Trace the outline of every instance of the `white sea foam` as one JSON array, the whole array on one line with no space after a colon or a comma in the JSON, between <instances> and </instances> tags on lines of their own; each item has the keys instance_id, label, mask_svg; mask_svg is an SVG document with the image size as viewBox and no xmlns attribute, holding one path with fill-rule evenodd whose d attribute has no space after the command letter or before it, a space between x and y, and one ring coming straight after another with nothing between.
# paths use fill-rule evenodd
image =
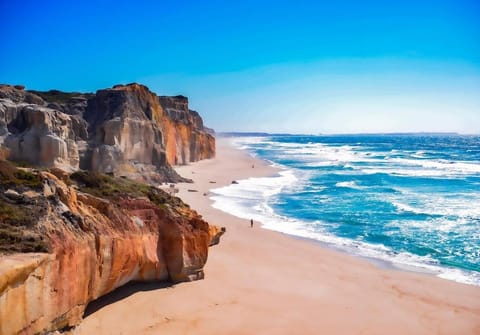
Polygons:
<instances>
[{"instance_id":1,"label":"white sea foam","mask_svg":"<svg viewBox=\"0 0 480 335\"><path fill-rule=\"evenodd\" d=\"M396 158L392 158L391 161L400 165L409 166L414 166L421 167L434 170L441 171L445 174L471 174L480 173L480 162L473 162L457 161L455 162L443 160L434 160L416 159Z\"/></svg>"},{"instance_id":2,"label":"white sea foam","mask_svg":"<svg viewBox=\"0 0 480 335\"><path fill-rule=\"evenodd\" d=\"M460 175L456 173L449 173L443 170L426 169L416 168L404 168L400 167L394 168L370 167L368 168L363 168L359 170L364 174L381 174L381 173L390 175L395 176L423 177L453 177L451 178L458 177L464 177L464 173Z\"/></svg>"},{"instance_id":3,"label":"white sea foam","mask_svg":"<svg viewBox=\"0 0 480 335\"><path fill-rule=\"evenodd\" d=\"M467 218L480 217L480 194L476 193L466 193L462 194L457 192L454 197L448 197L448 195L442 195L409 191L404 190L400 190L400 194L382 194L382 198L392 203L399 211L436 216L451 216L463 218ZM398 187L396 190L399 191Z\"/></svg>"},{"instance_id":4,"label":"white sea foam","mask_svg":"<svg viewBox=\"0 0 480 335\"><path fill-rule=\"evenodd\" d=\"M440 240L432 242L443 242L439 239L448 239L448 233L452 232L458 234L467 234L468 238L475 239L480 239L480 233L472 231L471 221L465 218L457 218L451 219L443 217L439 218L435 218L427 221L409 220L395 220L389 223L388 226L395 226L399 228L402 236L412 236L417 234L420 232L425 236L430 233L434 233L435 238ZM480 253L480 246L477 246L478 250Z\"/></svg>"},{"instance_id":5,"label":"white sea foam","mask_svg":"<svg viewBox=\"0 0 480 335\"><path fill-rule=\"evenodd\" d=\"M250 149L254 146L261 144L263 148L276 152L279 158L294 159L309 167L345 166L365 174L371 174L382 173L401 176L436 177L455 177L476 174L480 173L480 161L451 161L439 159L425 159L427 152L423 150L419 150L414 153L393 149L388 152L370 152L358 145L346 145L338 146L319 143L283 143L271 141L266 137L246 137L232 140L236 146L243 149ZM397 157L404 154L406 157ZM363 166L368 162L368 167Z\"/></svg>"},{"instance_id":6,"label":"white sea foam","mask_svg":"<svg viewBox=\"0 0 480 335\"><path fill-rule=\"evenodd\" d=\"M457 269L448 269L448 271L444 271L438 274L438 277L462 283L476 285L480 285L480 273L471 271L468 272Z\"/></svg>"},{"instance_id":7,"label":"white sea foam","mask_svg":"<svg viewBox=\"0 0 480 335\"><path fill-rule=\"evenodd\" d=\"M422 159L425 158L426 151L422 150L418 150L420 151L416 151L415 153L411 154L411 157L418 158Z\"/></svg>"},{"instance_id":8,"label":"white sea foam","mask_svg":"<svg viewBox=\"0 0 480 335\"><path fill-rule=\"evenodd\" d=\"M315 162L305 163L304 166L311 167L322 167L335 166L340 165L340 162L336 161L317 161L319 162Z\"/></svg>"},{"instance_id":9,"label":"white sea foam","mask_svg":"<svg viewBox=\"0 0 480 335\"><path fill-rule=\"evenodd\" d=\"M385 158L383 165L373 164L367 167L363 167L359 170L365 174L374 174L381 173L400 176L427 177L464 177L468 175L474 175L480 173L480 163L472 162L450 162L435 160L420 160L400 158Z\"/></svg>"},{"instance_id":10,"label":"white sea foam","mask_svg":"<svg viewBox=\"0 0 480 335\"><path fill-rule=\"evenodd\" d=\"M396 252L386 246L336 236L328 232L321 221L307 222L279 215L271 207L279 193L293 189L303 190L309 176L298 170L285 170L276 176L268 178L251 178L223 188L213 190L214 207L236 216L261 222L264 228L302 237L314 239L340 250L364 257L383 260L404 269L428 272L443 278L469 284L480 285L480 273L441 266L436 260L429 256L421 256L406 252ZM315 173L321 173L322 167L338 166L349 170L336 169L335 173L350 175L381 173L402 176L419 176L433 178L462 178L480 173L480 162L458 161L454 162L438 159L427 159L430 155L426 151L407 152L394 149L388 152L370 152L358 145L352 146L338 146L315 143L302 144L273 142L268 138L242 138L235 144L244 149L260 148L269 150L278 158L291 159L310 167L320 167ZM447 239L451 232L464 234L480 241L480 232L471 232L473 220L480 218L480 195L467 193L457 197L450 197L446 194L422 194L421 190L399 189L395 187L395 193L381 193L382 201L390 202L400 212L407 212L439 217L426 221L400 220L390 224L406 236L412 236L419 233L432 233L432 238ZM353 180L335 183L337 187L360 188ZM469 255L478 255L480 251L472 250ZM450 253L456 255L455 246ZM476 259L468 259L474 263Z\"/></svg>"},{"instance_id":11,"label":"white sea foam","mask_svg":"<svg viewBox=\"0 0 480 335\"><path fill-rule=\"evenodd\" d=\"M285 157L294 158L312 166L319 166L342 165L349 162L359 162L373 160L368 157L368 153L357 151L361 147L348 145L340 146L333 146L316 143L308 143L304 144L294 143L282 143L269 141L265 139L261 144L274 151L278 151L280 157ZM244 143L248 142L248 140L241 142ZM251 143L254 144L258 144L259 142Z\"/></svg>"},{"instance_id":12,"label":"white sea foam","mask_svg":"<svg viewBox=\"0 0 480 335\"><path fill-rule=\"evenodd\" d=\"M337 187L349 188L356 189L360 189L364 188L358 185L357 185L355 181L346 181L342 182L338 182L334 185Z\"/></svg>"},{"instance_id":13,"label":"white sea foam","mask_svg":"<svg viewBox=\"0 0 480 335\"><path fill-rule=\"evenodd\" d=\"M395 201L391 201L391 202L399 211L415 213L416 214L423 214L423 212L406 204L399 202Z\"/></svg>"},{"instance_id":14,"label":"white sea foam","mask_svg":"<svg viewBox=\"0 0 480 335\"><path fill-rule=\"evenodd\" d=\"M272 196L281 192L282 188L293 187L298 180L291 169L279 172L278 176L258 178L252 178L238 181L238 184L234 184L224 187L210 190L215 195L210 198L214 201L213 207L217 208L239 217L244 218L260 220L264 214L265 210L269 208L266 204L268 199ZM253 213L252 208L256 210Z\"/></svg>"},{"instance_id":15,"label":"white sea foam","mask_svg":"<svg viewBox=\"0 0 480 335\"><path fill-rule=\"evenodd\" d=\"M405 252L395 252L382 244L374 244L335 236L325 231L322 227L322 222L305 222L276 214L269 204L271 197L280 192L285 188L293 186L298 180L293 171L288 170L280 172L279 176L264 178L252 178L245 180L240 180L238 184L234 184L211 191L215 194L211 198L214 202L213 207L241 218L250 219L261 222L263 228L301 237L317 240L339 250L363 257L378 259L388 262L395 266L405 269L431 273L443 278L469 284L480 285L480 273L444 267L440 266L437 261L428 256L420 256Z\"/></svg>"}]
</instances>

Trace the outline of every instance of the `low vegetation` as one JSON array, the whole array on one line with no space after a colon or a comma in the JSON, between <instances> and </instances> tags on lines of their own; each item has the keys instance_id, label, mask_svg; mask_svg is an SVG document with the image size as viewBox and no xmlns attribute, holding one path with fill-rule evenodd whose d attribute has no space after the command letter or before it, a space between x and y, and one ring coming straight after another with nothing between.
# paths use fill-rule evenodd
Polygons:
<instances>
[{"instance_id":1,"label":"low vegetation","mask_svg":"<svg viewBox=\"0 0 480 335\"><path fill-rule=\"evenodd\" d=\"M41 187L42 183L41 177L27 169L18 168L10 162L4 160L0 160L0 183L2 188L11 187L16 187L37 188Z\"/></svg>"},{"instance_id":2,"label":"low vegetation","mask_svg":"<svg viewBox=\"0 0 480 335\"><path fill-rule=\"evenodd\" d=\"M63 92L58 90L40 91L29 90L28 92L32 93L39 96L44 100L49 103L65 103L69 102L72 98L79 97L89 98L93 96L95 94L91 93L68 92Z\"/></svg>"},{"instance_id":3,"label":"low vegetation","mask_svg":"<svg viewBox=\"0 0 480 335\"><path fill-rule=\"evenodd\" d=\"M19 252L49 252L49 247L37 228L38 221L45 216L49 207L49 202L58 201L54 196L46 197L41 195L31 198L25 196L27 191L31 193L42 194L44 182L38 173L32 169L18 167L7 161L0 160L0 254L5 254ZM178 198L172 197L164 191L152 186L123 178L118 178L107 175L89 171L79 171L72 174L64 180L70 185L77 187L79 191L110 200L114 203L120 198L146 198L161 208L169 207L176 211L187 206Z\"/></svg>"},{"instance_id":4,"label":"low vegetation","mask_svg":"<svg viewBox=\"0 0 480 335\"><path fill-rule=\"evenodd\" d=\"M38 175L28 170L15 167L12 163L5 161L0 161L0 253L27 252L48 252L48 246L41 236L37 233L33 229L37 222L36 221L42 214L42 206L41 202L31 203L25 200L21 197L14 199L8 197L6 191L9 190L19 193L29 190L38 190L42 185L42 180Z\"/></svg>"},{"instance_id":5,"label":"low vegetation","mask_svg":"<svg viewBox=\"0 0 480 335\"><path fill-rule=\"evenodd\" d=\"M173 206L185 206L180 199L169 195L164 191L152 186L134 181L124 178L118 178L90 171L78 171L69 176L71 180L78 185L80 191L101 197L113 200L122 197L130 197L135 198L142 197L146 197L152 202L159 206L163 206L168 203Z\"/></svg>"}]
</instances>

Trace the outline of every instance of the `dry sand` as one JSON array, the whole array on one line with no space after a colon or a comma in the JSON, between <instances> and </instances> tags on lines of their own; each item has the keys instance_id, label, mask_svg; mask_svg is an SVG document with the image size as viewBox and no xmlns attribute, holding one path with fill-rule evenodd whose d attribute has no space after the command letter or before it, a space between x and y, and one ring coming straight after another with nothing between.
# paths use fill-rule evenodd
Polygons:
<instances>
[{"instance_id":1,"label":"dry sand","mask_svg":"<svg viewBox=\"0 0 480 335\"><path fill-rule=\"evenodd\" d=\"M271 175L276 172L264 162L255 161L244 152L231 148L224 139L217 142L217 158L178 168L179 174L194 179L194 184L180 184L180 197L200 213L211 223L227 227L227 231L220 244L210 249L204 280L163 288L158 284L136 284L122 288L94 304L75 334L380 334L384 335L403 334L480 334L480 287L465 285L427 275L379 268L365 260L324 248L313 242L262 229L257 224L251 229L249 221L237 218L212 208L210 199L202 194L212 188L230 184L232 180ZM192 188L199 192L188 192Z\"/></svg>"}]
</instances>

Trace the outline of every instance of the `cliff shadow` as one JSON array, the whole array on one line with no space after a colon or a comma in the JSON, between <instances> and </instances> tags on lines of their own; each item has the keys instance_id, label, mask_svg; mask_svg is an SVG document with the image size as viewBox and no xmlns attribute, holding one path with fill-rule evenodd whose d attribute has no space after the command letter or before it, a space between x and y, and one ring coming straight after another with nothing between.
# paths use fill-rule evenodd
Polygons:
<instances>
[{"instance_id":1,"label":"cliff shadow","mask_svg":"<svg viewBox=\"0 0 480 335\"><path fill-rule=\"evenodd\" d=\"M101 309L106 306L111 304L122 300L138 292L147 291L151 291L159 289L163 289L173 287L173 284L169 282L130 282L99 298L89 303L86 308L84 313L83 318L85 318Z\"/></svg>"}]
</instances>

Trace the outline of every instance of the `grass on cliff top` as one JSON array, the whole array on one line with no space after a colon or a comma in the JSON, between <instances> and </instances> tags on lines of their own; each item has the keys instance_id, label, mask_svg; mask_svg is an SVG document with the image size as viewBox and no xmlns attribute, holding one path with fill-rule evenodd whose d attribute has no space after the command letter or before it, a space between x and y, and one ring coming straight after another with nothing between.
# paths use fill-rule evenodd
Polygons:
<instances>
[{"instance_id":1,"label":"grass on cliff top","mask_svg":"<svg viewBox=\"0 0 480 335\"><path fill-rule=\"evenodd\" d=\"M52 103L67 103L71 98L78 97L82 97L89 98L93 96L95 94L91 93L69 92L64 92L57 90L41 91L29 90L28 92L32 93L39 96L44 100L47 102Z\"/></svg>"},{"instance_id":2,"label":"grass on cliff top","mask_svg":"<svg viewBox=\"0 0 480 335\"><path fill-rule=\"evenodd\" d=\"M0 254L7 254L19 252L23 253L34 252L50 252L50 249L46 241L40 235L28 230L21 226L18 226L5 223L0 220ZM4 205L0 203L0 208Z\"/></svg>"},{"instance_id":3,"label":"grass on cliff top","mask_svg":"<svg viewBox=\"0 0 480 335\"><path fill-rule=\"evenodd\" d=\"M10 162L4 160L0 160L0 185L2 188L11 187L16 187L21 186L31 188L36 188L41 187L43 183L39 175L34 173L27 170L20 169Z\"/></svg>"},{"instance_id":4,"label":"grass on cliff top","mask_svg":"<svg viewBox=\"0 0 480 335\"><path fill-rule=\"evenodd\" d=\"M9 189L15 190L18 194L30 189L37 189L42 186L42 179L36 174L29 171L16 168L13 164L7 161L0 161L0 253L27 252L48 252L49 248L47 244L39 234L34 231L34 227L42 214L43 208L41 202L31 204L25 202L20 198L16 200L8 198L4 193Z\"/></svg>"},{"instance_id":5,"label":"grass on cliff top","mask_svg":"<svg viewBox=\"0 0 480 335\"><path fill-rule=\"evenodd\" d=\"M70 179L76 183L81 191L87 193L103 198L112 199L123 197L130 197L134 198L143 197L147 197L150 201L159 206L164 206L166 203L174 206L185 206L179 198L172 197L162 190L152 186L142 183L136 182L130 179L113 177L95 172L89 171L79 171L70 175Z\"/></svg>"}]
</instances>

